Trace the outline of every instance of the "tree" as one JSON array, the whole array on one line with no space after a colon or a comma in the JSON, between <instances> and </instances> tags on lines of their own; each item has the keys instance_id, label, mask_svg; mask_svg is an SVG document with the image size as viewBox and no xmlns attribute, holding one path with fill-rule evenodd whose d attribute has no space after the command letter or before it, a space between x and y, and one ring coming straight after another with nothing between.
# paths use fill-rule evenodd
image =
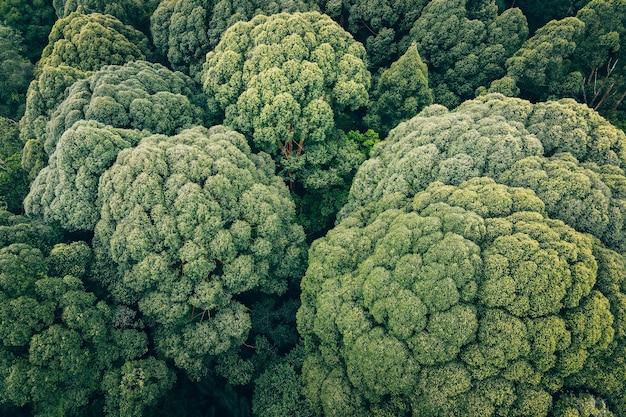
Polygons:
<instances>
[{"instance_id":1,"label":"tree","mask_svg":"<svg viewBox=\"0 0 626 417\"><path fill-rule=\"evenodd\" d=\"M30 191L24 200L25 211L29 216L42 218L46 222L57 222L64 228L70 231L83 230L93 230L100 216L100 207L97 201L98 181L105 171L113 165L119 152L123 149L135 146L149 133L133 130L117 129L93 121L89 122L79 121L63 134L50 157L48 165L40 171L30 187Z\"/></svg>"},{"instance_id":2,"label":"tree","mask_svg":"<svg viewBox=\"0 0 626 417\"><path fill-rule=\"evenodd\" d=\"M577 13L576 17L585 23L585 35L583 39L577 46L573 59L577 69L583 74L582 97L579 101L584 102L594 109L600 111L606 115L616 111L621 105L626 95L626 54L621 45L625 42L626 32L626 5L623 1L607 0L595 0L590 2Z\"/></svg>"},{"instance_id":3,"label":"tree","mask_svg":"<svg viewBox=\"0 0 626 417\"><path fill-rule=\"evenodd\" d=\"M626 283L624 279L626 270L626 263L623 254L604 248L600 245L594 245L594 254L599 266L597 281L597 286L609 299L614 320L615 338L607 350L591 357L585 362L585 366L581 372L568 378L568 385L577 389L589 391L597 394L596 399L582 396L576 402L583 406L581 411L593 409L594 403L599 412L606 412L606 415L610 416L608 408L617 415L623 415L626 411L626 365L623 359L626 352ZM605 407L602 399L607 400L609 407ZM600 413L596 415L604 415Z\"/></svg>"},{"instance_id":4,"label":"tree","mask_svg":"<svg viewBox=\"0 0 626 417\"><path fill-rule=\"evenodd\" d=\"M145 35L130 26L125 25L113 16L96 13L87 14L73 13L65 18L58 20L53 27L49 36L49 42L42 54L41 62L37 65L41 69L47 65L57 67L64 64L83 71L95 71L106 65L114 64L121 65L130 61L151 56L150 44Z\"/></svg>"},{"instance_id":5,"label":"tree","mask_svg":"<svg viewBox=\"0 0 626 417\"><path fill-rule=\"evenodd\" d=\"M585 0L531 0L506 0L505 2L507 7L519 7L527 18L529 27L531 34L552 20L559 20L568 17L575 16L577 11L589 2Z\"/></svg>"},{"instance_id":6,"label":"tree","mask_svg":"<svg viewBox=\"0 0 626 417\"><path fill-rule=\"evenodd\" d=\"M201 72L206 54L218 44L223 33L234 23L250 19L257 14L273 14L281 12L309 11L308 1L296 0L282 0L274 1L252 0L237 1L227 0L166 0L160 2L158 7L151 17L151 31L153 35L155 45L162 55L166 56L173 68L181 71L195 78Z\"/></svg>"},{"instance_id":7,"label":"tree","mask_svg":"<svg viewBox=\"0 0 626 417\"><path fill-rule=\"evenodd\" d=\"M144 378L140 372L134 372L122 380L121 395L134 394L127 401L133 409L129 410L121 406L109 408L109 415L140 416L143 408L151 403L173 384L173 375L164 363L146 355L148 340L141 323L129 308L109 305L84 288L82 279L87 275L92 254L91 249L83 242L62 243L51 246L50 238L54 239L54 231L47 226L32 224L22 218L3 216L2 227L8 233L0 252L0 313L3 318L0 328L2 339L0 346L0 403L21 406L30 405L33 416L74 415L93 398L103 393L114 403L119 401L120 390L114 391L102 385L105 379L110 380L112 374L128 374L127 368L141 372L141 365L147 362L162 369L159 380ZM23 236L24 230L33 227L40 233L24 242Z\"/></svg>"},{"instance_id":8,"label":"tree","mask_svg":"<svg viewBox=\"0 0 626 417\"><path fill-rule=\"evenodd\" d=\"M369 63L373 72L380 68L386 67L399 58L408 48L411 42L408 35L413 25L429 2L428 0L375 1L367 0L349 0L340 2L336 1L317 2L322 7L322 11L330 16L353 35L359 41L364 44L368 52Z\"/></svg>"},{"instance_id":9,"label":"tree","mask_svg":"<svg viewBox=\"0 0 626 417\"><path fill-rule=\"evenodd\" d=\"M497 177L517 161L526 157L543 155L543 147L539 139L526 130L518 120L511 121L501 115L508 110L512 113L530 113L532 105L522 100L491 96L492 102L483 97L467 102L456 111L449 111L440 105L429 106L416 116L392 130L387 138L372 150L370 159L363 163L355 176L347 203L338 215L339 219L371 201L376 201L388 194L398 192L411 197L426 188L430 183L436 181L456 185L477 176Z\"/></svg>"},{"instance_id":10,"label":"tree","mask_svg":"<svg viewBox=\"0 0 626 417\"><path fill-rule=\"evenodd\" d=\"M94 244L99 258L113 260L117 273L101 274L103 282L115 299L130 306L136 306L151 329L156 349L163 357L171 360L194 380L198 380L210 369L226 376L235 384L248 383L252 370L250 361L238 354L247 338L251 327L250 308L243 300L258 299L264 294L283 294L289 281L300 276L304 253L302 228L294 223L294 207L286 187L274 173L274 165L266 154L253 154L241 134L220 126L209 129L196 127L171 137L156 135L143 139L137 147L122 150L115 163L100 179L98 197L102 204L101 219L96 226Z\"/></svg>"},{"instance_id":11,"label":"tree","mask_svg":"<svg viewBox=\"0 0 626 417\"><path fill-rule=\"evenodd\" d=\"M19 119L22 115L24 111L25 94L29 83L33 75L33 65L22 55L25 49L22 37L17 31L9 27L0 24L0 70L4 75L0 83L0 117L8 117L14 119Z\"/></svg>"},{"instance_id":12,"label":"tree","mask_svg":"<svg viewBox=\"0 0 626 417\"><path fill-rule=\"evenodd\" d=\"M2 16L2 24L12 27L21 33L24 38L26 49L26 57L33 63L39 60L42 51L48 40L48 35L55 20L54 11L51 0L0 0L0 16Z\"/></svg>"},{"instance_id":13,"label":"tree","mask_svg":"<svg viewBox=\"0 0 626 417\"><path fill-rule=\"evenodd\" d=\"M158 134L173 135L185 128L203 124L205 120L203 108L206 104L206 99L199 88L190 78L179 72L172 72L161 65L138 60L130 62L122 66L114 65L105 67L85 79L78 80L65 92L65 98L52 114L46 128L44 148L48 155L52 155L61 136L79 120L94 120L114 128L131 129Z\"/></svg>"},{"instance_id":14,"label":"tree","mask_svg":"<svg viewBox=\"0 0 626 417\"><path fill-rule=\"evenodd\" d=\"M373 150L371 158L362 165L355 176L348 201L339 214L340 219L370 201L375 201L386 195L399 192L410 197L424 189L433 181L456 185L477 176L488 176L503 184L531 189L544 203L549 216L563 221L580 232L592 233L610 248L621 251L626 247L626 224L622 214L625 205L623 188L626 157L626 135L588 107L569 99L552 102L532 104L527 101L496 95L487 95L464 103L451 113L441 106L428 107L414 118L392 130L388 138Z\"/></svg>"},{"instance_id":15,"label":"tree","mask_svg":"<svg viewBox=\"0 0 626 417\"><path fill-rule=\"evenodd\" d=\"M314 415L303 393L303 382L301 376L303 361L307 354L304 347L301 343L284 357L268 365L266 370L254 381L254 390L252 408L254 416L280 417L287 415L297 417L310 417Z\"/></svg>"},{"instance_id":16,"label":"tree","mask_svg":"<svg viewBox=\"0 0 626 417\"><path fill-rule=\"evenodd\" d=\"M584 23L577 18L571 17L556 21L551 21L536 32L534 36L527 40L513 56L506 61L507 76L515 80L521 92L520 96L536 101L573 95L579 91L582 80L582 74L571 70L571 64L572 56L584 33Z\"/></svg>"},{"instance_id":17,"label":"tree","mask_svg":"<svg viewBox=\"0 0 626 417\"><path fill-rule=\"evenodd\" d=\"M125 148L135 146L150 133L172 135L186 128L203 123L204 117L202 108L207 102L191 79L181 73L175 73L158 64L153 64L143 61L135 61L122 66L107 66L86 79L79 80L67 90L65 100L59 104L47 125L44 147L47 163L37 175L25 200L26 211L30 215L39 216L48 221L55 221L68 230L93 230L99 217L100 209L96 203L99 177L114 163L118 153Z\"/></svg>"},{"instance_id":18,"label":"tree","mask_svg":"<svg viewBox=\"0 0 626 417\"><path fill-rule=\"evenodd\" d=\"M18 123L11 119L0 117L0 204L4 205L4 209L16 214L22 213L23 209L22 201L28 192L29 183L27 177L27 173L21 168L21 150L22 144L18 136L19 134Z\"/></svg>"},{"instance_id":19,"label":"tree","mask_svg":"<svg viewBox=\"0 0 626 417\"><path fill-rule=\"evenodd\" d=\"M609 247L621 251L626 249L625 220L622 214L626 204L620 183L625 179L623 170L613 167L600 167L595 164L581 164L569 153L555 155L550 158L534 157L526 158L517 162L497 180L501 182L513 186L533 189L546 205L546 211L553 218L562 220L579 231L593 234Z\"/></svg>"},{"instance_id":20,"label":"tree","mask_svg":"<svg viewBox=\"0 0 626 417\"><path fill-rule=\"evenodd\" d=\"M577 12L576 16L549 22L524 43L520 49L507 61L507 78L513 79L519 88L519 96L535 101L565 97L572 97L607 116L621 110L623 101L626 96L626 84L624 60L625 56L621 44L626 32L626 7L621 0L593 0ZM491 91L498 91L498 87L494 86Z\"/></svg>"},{"instance_id":21,"label":"tree","mask_svg":"<svg viewBox=\"0 0 626 417\"><path fill-rule=\"evenodd\" d=\"M65 18L75 11L84 14L96 13L107 14L114 16L125 24L132 26L140 30L147 35L149 34L149 17L159 4L158 0L141 1L137 0L121 0L115 1L93 0L53 0L53 5L58 19Z\"/></svg>"},{"instance_id":22,"label":"tree","mask_svg":"<svg viewBox=\"0 0 626 417\"><path fill-rule=\"evenodd\" d=\"M419 56L416 46L412 44L404 55L397 61L392 64L390 68L383 71L376 84L376 88L372 94L372 101L368 107L368 113L365 120L368 125L384 137L393 128L401 122L414 116L425 107L433 103L433 96L432 91L428 86L428 69Z\"/></svg>"},{"instance_id":23,"label":"tree","mask_svg":"<svg viewBox=\"0 0 626 417\"><path fill-rule=\"evenodd\" d=\"M45 127L52 113L63 100L66 88L72 85L76 80L88 77L92 71L97 71L106 65L113 64L120 65L132 60L144 60L151 55L148 39L137 30L123 24L113 16L97 14L83 15L79 13L72 13L68 17L58 20L50 34L50 39L35 70L35 80L31 82L27 95L25 115L20 122L20 138L25 142L32 140L40 143L28 145L32 147L42 146L45 139ZM29 172L33 179L44 163L35 160L25 160L23 164Z\"/></svg>"},{"instance_id":24,"label":"tree","mask_svg":"<svg viewBox=\"0 0 626 417\"><path fill-rule=\"evenodd\" d=\"M600 398L598 398L588 393L578 394L580 395L569 394L563 395L555 404L553 415L556 417L590 417L595 416L610 417L614 417L614 415L607 407L606 403Z\"/></svg>"},{"instance_id":25,"label":"tree","mask_svg":"<svg viewBox=\"0 0 626 417\"><path fill-rule=\"evenodd\" d=\"M343 202L351 176L363 158L355 143L348 140L337 129L348 123L353 112L367 104L370 75L366 67L364 48L327 16L311 12L256 17L248 22L239 22L227 30L215 50L208 53L202 79L209 101L209 111L245 135L254 149L269 153L278 165L278 173L300 197L324 201L320 212L325 214L321 219L309 218L308 222L326 225ZM307 232L320 232L316 226Z\"/></svg>"},{"instance_id":26,"label":"tree","mask_svg":"<svg viewBox=\"0 0 626 417\"><path fill-rule=\"evenodd\" d=\"M429 68L429 77L433 89L434 101L450 108L455 107L465 100L473 98L478 87L488 86L490 82L503 76L505 62L519 47L528 35L526 19L518 8L509 9L498 16L496 1L483 0L479 1L456 0L452 2L443 0L435 0L428 3L412 28L410 33L422 58Z\"/></svg>"},{"instance_id":27,"label":"tree","mask_svg":"<svg viewBox=\"0 0 626 417\"><path fill-rule=\"evenodd\" d=\"M593 252L594 239L546 216L543 202L530 190L499 185L489 178L474 178L457 186L434 182L410 199L396 192L371 203L344 218L327 236L314 242L310 250L309 265L302 283L302 306L298 313L298 327L309 353L303 365L304 392L318 415L511 416L546 416L552 405L552 395L566 385L566 378L584 369L585 358L605 352L614 337L613 319L608 298L595 286L598 268Z\"/></svg>"}]
</instances>

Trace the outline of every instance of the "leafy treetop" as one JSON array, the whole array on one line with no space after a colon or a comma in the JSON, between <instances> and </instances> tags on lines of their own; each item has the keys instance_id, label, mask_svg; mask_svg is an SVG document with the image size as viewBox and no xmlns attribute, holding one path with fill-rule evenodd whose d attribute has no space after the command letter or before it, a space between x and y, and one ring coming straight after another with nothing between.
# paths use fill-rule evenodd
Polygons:
<instances>
[{"instance_id":1,"label":"leafy treetop","mask_svg":"<svg viewBox=\"0 0 626 417\"><path fill-rule=\"evenodd\" d=\"M509 9L498 15L495 0L479 0L475 1L461 0L433 0L427 4L411 30L411 38L416 42L419 53L429 67L429 79L433 87L434 101L452 109L464 101L474 97L478 87L488 86L491 81L502 77L505 73L505 61L517 50L528 35L527 21L521 11L517 8Z\"/></svg>"},{"instance_id":2,"label":"leafy treetop","mask_svg":"<svg viewBox=\"0 0 626 417\"><path fill-rule=\"evenodd\" d=\"M545 416L552 405L552 394L565 386L565 378L582 370L586 358L606 350L614 338L613 317L607 297L594 288L598 266L592 252L594 239L544 215L544 203L530 190L499 185L489 178L475 178L455 186L435 182L409 200L396 192L353 212L311 247L308 270L302 282L302 306L298 313L298 325L309 353L303 365L304 392L318 415L395 415L402 413L418 416Z\"/></svg>"},{"instance_id":3,"label":"leafy treetop","mask_svg":"<svg viewBox=\"0 0 626 417\"><path fill-rule=\"evenodd\" d=\"M98 196L102 203L101 219L96 226L94 242L99 258L112 260L117 268L118 274L105 276L105 283L116 299L130 305L136 305L154 331L157 350L187 372L192 379L198 379L218 361L225 361L226 365L217 367L235 375L235 363L247 367L235 355L247 338L251 323L249 308L240 297L245 293L283 294L289 280L300 276L303 265L303 229L294 223L294 206L286 186L274 173L274 165L266 154L253 154L241 134L218 125L209 130L198 126L171 137L155 135L145 139L136 147L123 150L112 167L101 177ZM236 374L232 382L245 382L247 378Z\"/></svg>"},{"instance_id":4,"label":"leafy treetop","mask_svg":"<svg viewBox=\"0 0 626 417\"><path fill-rule=\"evenodd\" d=\"M243 133L253 148L270 154L278 166L278 174L287 181L298 197L304 197L298 204L300 213L322 201L316 212L325 217L318 222L325 225L343 203L350 179L364 158L356 143L346 138L337 128L349 127L356 110L367 105L370 76L365 60L365 49L329 17L316 12L268 15L260 15L247 22L239 22L228 29L215 49L207 54L202 80L208 99L209 111L219 120Z\"/></svg>"},{"instance_id":5,"label":"leafy treetop","mask_svg":"<svg viewBox=\"0 0 626 417\"><path fill-rule=\"evenodd\" d=\"M93 252L85 242L60 243L50 247L45 226L38 226L40 233L26 244L22 238L24 229L29 223L26 219L8 218L2 212L2 217L11 223L3 226L9 233L0 250L0 313L3 318L0 328L0 403L21 406L30 405L34 416L47 416L75 414L97 396L104 395L108 414L114 416L139 417L144 407L152 403L172 386L174 376L165 363L147 355L148 341L141 322L129 308L109 305L85 289L82 280L88 272Z\"/></svg>"},{"instance_id":6,"label":"leafy treetop","mask_svg":"<svg viewBox=\"0 0 626 417\"><path fill-rule=\"evenodd\" d=\"M395 192L412 197L435 180L454 185L477 176L488 176L504 184L532 189L544 201L549 216L562 220L579 231L593 234L609 247L620 251L626 249L626 220L623 215L626 178L624 170L626 135L591 109L570 99L534 104L518 99L506 98L500 95L487 95L464 103L451 113L439 105L428 107L417 116L393 129L386 140L373 149L371 158L362 165L355 177L347 203L340 213L340 218L369 202Z\"/></svg>"},{"instance_id":7,"label":"leafy treetop","mask_svg":"<svg viewBox=\"0 0 626 417\"><path fill-rule=\"evenodd\" d=\"M111 64L121 65L129 61L144 60L152 55L148 39L140 32L133 28L125 25L112 16L95 13L86 15L74 12L67 17L57 21L50 34L50 42L43 52L42 57L35 70L35 79L30 84L27 95L25 116L20 121L20 137L24 142L35 140L29 146L41 149L45 140L45 129L52 113L65 97L66 88L72 85L77 80L89 76L91 72L100 70L104 66ZM33 179L44 162L38 159L28 160L22 161ZM31 155L42 155L36 152Z\"/></svg>"},{"instance_id":8,"label":"leafy treetop","mask_svg":"<svg viewBox=\"0 0 626 417\"><path fill-rule=\"evenodd\" d=\"M195 78L201 72L206 53L215 48L224 32L236 22L248 20L258 14L275 14L281 12L294 12L311 10L307 0L280 0L274 1L254 0L165 0L160 2L151 19L151 30L157 50L166 57L174 69L182 71Z\"/></svg>"}]
</instances>

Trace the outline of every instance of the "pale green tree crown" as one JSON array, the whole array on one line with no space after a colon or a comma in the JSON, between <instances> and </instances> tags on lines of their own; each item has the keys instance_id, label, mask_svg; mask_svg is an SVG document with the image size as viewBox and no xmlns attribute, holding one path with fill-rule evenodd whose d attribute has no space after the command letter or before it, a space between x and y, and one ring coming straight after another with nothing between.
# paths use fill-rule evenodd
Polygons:
<instances>
[{"instance_id":1,"label":"pale green tree crown","mask_svg":"<svg viewBox=\"0 0 626 417\"><path fill-rule=\"evenodd\" d=\"M98 194L102 205L101 218L95 229L95 244L100 256L111 259L117 265L118 275L105 277L105 283L116 298L125 303L135 305L155 331L156 349L196 380L217 360L242 362L234 356L247 337L251 324L248 307L237 298L239 294L251 292L278 294L285 292L289 280L299 277L303 268L304 238L302 228L294 223L294 206L286 186L274 173L274 165L266 154L252 154L243 135L221 126L208 129L198 127L183 131L175 136L155 135L145 139L136 147L123 150L112 167L101 177Z\"/></svg>"},{"instance_id":2,"label":"pale green tree crown","mask_svg":"<svg viewBox=\"0 0 626 417\"><path fill-rule=\"evenodd\" d=\"M32 140L40 142L36 146L42 147L46 134L46 126L52 113L65 97L66 88L71 86L77 80L87 77L104 66L112 64L119 65L136 60L144 60L152 56L149 40L140 32L130 26L125 25L113 16L96 13L85 15L75 12L55 23L49 37L49 41L35 70L35 78L31 83L27 93L25 114L20 123L20 138L25 142ZM23 160L23 164L33 179L45 162L37 160Z\"/></svg>"},{"instance_id":3,"label":"pale green tree crown","mask_svg":"<svg viewBox=\"0 0 626 417\"><path fill-rule=\"evenodd\" d=\"M475 178L456 186L435 182L411 199L393 193L352 213L311 247L308 270L302 282L302 306L298 313L298 326L309 352L303 366L304 392L319 415L390 415L402 412L418 416L512 416L516 415L545 416L552 405L552 394L565 386L565 378L582 370L587 357L605 351L614 338L613 319L608 298L595 288L598 267L593 252L594 239L546 216L543 203L531 190L500 185L488 178Z\"/></svg>"},{"instance_id":4,"label":"pale green tree crown","mask_svg":"<svg viewBox=\"0 0 626 417\"><path fill-rule=\"evenodd\" d=\"M579 231L595 234L607 247L624 250L626 225L622 212L625 202L623 189L626 136L594 111L571 99L533 104L528 101L496 95L487 95L466 102L452 112L436 105L427 108L415 117L393 129L387 139L373 149L371 158L361 166L354 179L348 201L339 214L340 219L370 201L374 201L388 194L398 192L411 197L435 181L456 185L475 176L488 176L504 184L532 189L545 203L547 212L551 217L562 220Z\"/></svg>"}]
</instances>

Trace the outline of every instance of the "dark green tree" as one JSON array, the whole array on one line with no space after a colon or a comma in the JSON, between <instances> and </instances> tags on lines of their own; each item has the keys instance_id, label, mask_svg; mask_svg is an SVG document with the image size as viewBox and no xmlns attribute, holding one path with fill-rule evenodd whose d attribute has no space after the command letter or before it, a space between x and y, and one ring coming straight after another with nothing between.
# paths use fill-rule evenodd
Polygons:
<instances>
[{"instance_id":1,"label":"dark green tree","mask_svg":"<svg viewBox=\"0 0 626 417\"><path fill-rule=\"evenodd\" d=\"M52 6L52 0L0 0L0 23L11 27L19 31L24 38L26 49L26 57L33 63L39 60L42 51L48 41L48 35L55 20L54 9Z\"/></svg>"},{"instance_id":2,"label":"dark green tree","mask_svg":"<svg viewBox=\"0 0 626 417\"><path fill-rule=\"evenodd\" d=\"M304 417L310 417L314 415L304 395L304 388L301 376L302 367L306 351L301 343L284 357L274 361L268 365L266 370L254 381L254 390L252 406L254 416L279 417L285 416Z\"/></svg>"},{"instance_id":3,"label":"dark green tree","mask_svg":"<svg viewBox=\"0 0 626 417\"><path fill-rule=\"evenodd\" d=\"M83 242L61 243L53 246L55 233L51 228L14 217L2 214L2 233L6 238L0 251L0 337L0 403L18 406L30 406L31 415L40 416L75 415L94 398L104 395L107 400L107 415L138 417L142 415L142 409L153 402L172 386L174 376L165 363L148 356L148 339L141 322L129 308L109 305L85 289L82 280L88 272L92 254L91 249ZM30 229L39 233L24 240L24 232Z\"/></svg>"},{"instance_id":4,"label":"dark green tree","mask_svg":"<svg viewBox=\"0 0 626 417\"><path fill-rule=\"evenodd\" d=\"M498 16L495 0L470 1L466 0L435 0L428 3L411 30L411 38L416 42L419 53L429 68L429 78L434 96L434 101L450 108L456 107L463 101L474 97L478 87L488 86L491 81L501 78L505 73L505 61L517 50L528 35L526 19L518 8L509 9Z\"/></svg>"},{"instance_id":5,"label":"dark green tree","mask_svg":"<svg viewBox=\"0 0 626 417\"><path fill-rule=\"evenodd\" d=\"M530 31L534 34L534 32L552 20L558 20L567 17L575 16L577 11L588 3L588 0L505 0L506 7L519 7L527 18Z\"/></svg>"},{"instance_id":6,"label":"dark green tree","mask_svg":"<svg viewBox=\"0 0 626 417\"><path fill-rule=\"evenodd\" d=\"M373 72L380 68L388 67L391 63L397 60L409 48L411 41L408 36L413 25L421 14L428 0L385 0L381 1L363 0L354 0L334 1L318 1L322 11L329 15L343 27L354 35L356 39L365 45L368 53L369 63Z\"/></svg>"},{"instance_id":7,"label":"dark green tree","mask_svg":"<svg viewBox=\"0 0 626 417\"><path fill-rule=\"evenodd\" d=\"M146 1L134 0L118 0L114 1L96 0L53 0L52 3L58 18L64 18L68 16L73 12L79 12L83 14L98 13L112 15L124 23L140 30L147 35L149 34L149 20L151 15L159 4L159 0L150 0Z\"/></svg>"},{"instance_id":8,"label":"dark green tree","mask_svg":"<svg viewBox=\"0 0 626 417\"><path fill-rule=\"evenodd\" d=\"M368 107L368 113L365 119L367 125L385 137L391 129L401 122L414 116L425 107L433 103L433 94L428 85L428 68L422 61L416 46L412 44L404 55L381 74L372 93L372 100Z\"/></svg>"},{"instance_id":9,"label":"dark green tree","mask_svg":"<svg viewBox=\"0 0 626 417\"><path fill-rule=\"evenodd\" d=\"M21 35L14 29L0 24L0 73L4 74L0 82L0 117L6 117L18 120L23 115L24 111L26 90L33 76L33 64L26 58L23 55L25 48Z\"/></svg>"},{"instance_id":10,"label":"dark green tree","mask_svg":"<svg viewBox=\"0 0 626 417\"><path fill-rule=\"evenodd\" d=\"M215 48L224 32L234 23L248 20L257 14L273 14L282 12L308 11L310 7L307 0L279 0L275 1L257 0L165 0L160 2L158 7L151 18L151 29L155 45L160 53L167 58L174 69L179 70L195 78L201 72L205 59L206 53Z\"/></svg>"},{"instance_id":11,"label":"dark green tree","mask_svg":"<svg viewBox=\"0 0 626 417\"><path fill-rule=\"evenodd\" d=\"M0 117L0 204L2 208L14 213L18 214L23 211L23 206L22 202L28 191L29 183L26 172L22 169L21 162L21 153L22 143L19 139L19 132L18 123L11 119Z\"/></svg>"},{"instance_id":12,"label":"dark green tree","mask_svg":"<svg viewBox=\"0 0 626 417\"><path fill-rule=\"evenodd\" d=\"M626 5L620 0L592 0L575 15L577 16L549 22L524 43L520 49L506 62L507 72L505 85L515 82L519 90L501 87L502 79L492 86L491 91L497 91L508 94L518 94L522 97L535 101L565 97L572 97L605 115L611 115L618 111L622 111L622 104L626 95L626 57L622 44L626 35Z\"/></svg>"}]
</instances>

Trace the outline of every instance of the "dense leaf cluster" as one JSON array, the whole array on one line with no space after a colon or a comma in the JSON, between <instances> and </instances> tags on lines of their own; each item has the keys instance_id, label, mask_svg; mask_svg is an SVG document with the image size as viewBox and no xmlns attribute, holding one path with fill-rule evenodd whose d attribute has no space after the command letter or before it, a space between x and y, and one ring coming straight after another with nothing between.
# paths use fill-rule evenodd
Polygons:
<instances>
[{"instance_id":1,"label":"dense leaf cluster","mask_svg":"<svg viewBox=\"0 0 626 417\"><path fill-rule=\"evenodd\" d=\"M140 319L135 318L136 313L125 307L110 305L98 299L95 294L85 290L82 280L87 274L93 253L85 242L57 243L58 235L55 230L3 212L0 221L4 244L0 252L0 313L1 317L0 371L1 403L21 406L30 404L34 416L73 415L97 395L104 395L109 415L140 416L144 407L172 386L174 376L164 363L146 355L148 339Z\"/></svg>"},{"instance_id":2,"label":"dense leaf cluster","mask_svg":"<svg viewBox=\"0 0 626 417\"><path fill-rule=\"evenodd\" d=\"M626 414L626 141L624 128L626 5L625 1L392 0L0 0L0 275L0 414L50 416L118 415L399 416L571 417Z\"/></svg>"},{"instance_id":3,"label":"dense leaf cluster","mask_svg":"<svg viewBox=\"0 0 626 417\"><path fill-rule=\"evenodd\" d=\"M545 415L550 406L551 394L563 386L565 377L580 371L587 356L606 348L613 337L612 319L607 298L594 288L597 265L592 253L593 239L545 216L543 202L527 189L506 187L486 178L476 178L452 187L435 181L411 200L393 193L351 214L312 246L307 273L302 282L303 305L298 314L299 330L312 349L303 366L304 389L314 408L322 410L324 415L370 415L379 411L388 415L403 411L420 416Z\"/></svg>"},{"instance_id":4,"label":"dense leaf cluster","mask_svg":"<svg viewBox=\"0 0 626 417\"><path fill-rule=\"evenodd\" d=\"M50 36L50 42L44 50L35 70L35 78L30 84L27 95L25 116L21 119L20 137L24 142L33 141L26 146L33 152L25 152L23 165L33 179L45 163L41 150L46 136L45 130L52 113L65 97L65 90L78 80L85 77L107 65L113 64L120 65L130 61L146 59L152 55L148 39L139 31L122 23L112 16L95 13L87 15L72 13L68 17L58 20L53 27Z\"/></svg>"},{"instance_id":5,"label":"dense leaf cluster","mask_svg":"<svg viewBox=\"0 0 626 417\"><path fill-rule=\"evenodd\" d=\"M256 16L250 22L240 22L228 29L215 49L207 54L206 61L201 77L208 100L209 113L246 135L254 148L269 153L278 165L278 172L293 188L294 184L314 194L316 199L329 201L322 205L321 214L305 214L309 222L321 222L322 229L343 202L347 184L363 158L355 143L346 139L338 129L341 121L354 115L354 111L367 105L370 75L365 62L365 49L327 16L315 12ZM312 204L305 198L299 207ZM312 226L313 232L319 232L319 226Z\"/></svg>"},{"instance_id":6,"label":"dense leaf cluster","mask_svg":"<svg viewBox=\"0 0 626 417\"><path fill-rule=\"evenodd\" d=\"M294 205L284 184L273 172L273 165L266 154L252 154L242 134L222 127L205 128L197 127L171 137L155 135L145 139L136 147L122 150L115 164L101 177L98 195L102 205L101 219L95 229L96 249L116 263L118 274L104 278L115 299L127 304L136 305L155 332L155 349L198 380L219 356L228 361L246 340L251 326L249 308L238 298L242 293L281 294L286 291L290 279L299 278L303 265L303 230L294 221Z\"/></svg>"}]
</instances>

